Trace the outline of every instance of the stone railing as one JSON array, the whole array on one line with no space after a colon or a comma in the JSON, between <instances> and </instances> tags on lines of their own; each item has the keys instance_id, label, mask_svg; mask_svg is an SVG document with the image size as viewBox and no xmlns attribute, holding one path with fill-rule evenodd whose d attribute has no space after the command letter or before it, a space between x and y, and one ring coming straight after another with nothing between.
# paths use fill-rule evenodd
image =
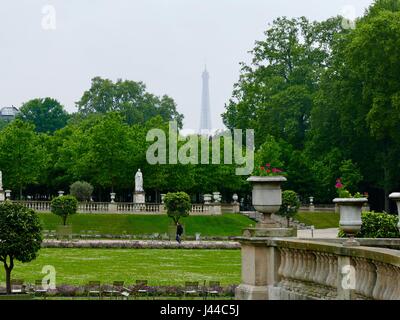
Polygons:
<instances>
[{"instance_id":1,"label":"stone railing","mask_svg":"<svg viewBox=\"0 0 400 320\"><path fill-rule=\"evenodd\" d=\"M147 203L143 204L133 203L124 203L94 202L82 202L78 204L78 212L81 213L142 213L165 214L166 210L164 204ZM196 215L206 215L221 214L221 204L213 204L192 204L191 210L191 214ZM14 201L15 203L19 203L38 212L51 212L51 206L50 201ZM232 204L230 212L235 212L235 208ZM229 212L227 207L230 205L225 205L225 212Z\"/></svg>"},{"instance_id":2,"label":"stone railing","mask_svg":"<svg viewBox=\"0 0 400 320\"><path fill-rule=\"evenodd\" d=\"M109 210L109 203L99 202L88 202L86 203L82 202L78 204L78 212L81 213L85 213L100 212L107 213Z\"/></svg>"},{"instance_id":3,"label":"stone railing","mask_svg":"<svg viewBox=\"0 0 400 320\"><path fill-rule=\"evenodd\" d=\"M49 212L51 209L50 202L48 201L14 201L14 203L18 203L25 206L26 207L32 209L36 211L43 212Z\"/></svg>"},{"instance_id":4,"label":"stone railing","mask_svg":"<svg viewBox=\"0 0 400 320\"><path fill-rule=\"evenodd\" d=\"M318 299L327 300L400 300L400 251L390 249L366 247L345 247L340 244L291 239L275 238L240 238L242 249L242 284L237 288L236 299L291 300Z\"/></svg>"}]
</instances>

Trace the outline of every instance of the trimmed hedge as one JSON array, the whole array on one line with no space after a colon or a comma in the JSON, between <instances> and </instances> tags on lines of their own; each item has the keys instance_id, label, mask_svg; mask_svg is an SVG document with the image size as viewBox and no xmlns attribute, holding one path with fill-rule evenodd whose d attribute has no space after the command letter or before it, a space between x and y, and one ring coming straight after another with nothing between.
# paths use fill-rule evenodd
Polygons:
<instances>
[{"instance_id":1,"label":"trimmed hedge","mask_svg":"<svg viewBox=\"0 0 400 320\"><path fill-rule=\"evenodd\" d=\"M397 226L398 222L398 216L392 215L385 213L368 212L364 212L362 215L362 226L359 233L355 236L358 238L400 238L400 233ZM339 231L339 237L346 237L346 235L341 231Z\"/></svg>"}]
</instances>

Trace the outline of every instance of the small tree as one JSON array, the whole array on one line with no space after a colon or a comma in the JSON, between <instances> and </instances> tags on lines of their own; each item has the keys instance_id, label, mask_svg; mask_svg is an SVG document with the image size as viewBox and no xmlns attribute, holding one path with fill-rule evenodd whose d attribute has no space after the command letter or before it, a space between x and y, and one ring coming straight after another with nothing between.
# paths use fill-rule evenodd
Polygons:
<instances>
[{"instance_id":1,"label":"small tree","mask_svg":"<svg viewBox=\"0 0 400 320\"><path fill-rule=\"evenodd\" d=\"M92 185L90 183L83 181L75 181L70 187L70 194L75 197L80 201L89 201L91 198L94 189Z\"/></svg>"},{"instance_id":2,"label":"small tree","mask_svg":"<svg viewBox=\"0 0 400 320\"><path fill-rule=\"evenodd\" d=\"M282 193L282 204L279 211L278 210L278 214L287 218L287 227L291 226L290 225L290 218L294 216L297 213L300 206L300 202L298 198L298 196L296 192L289 190L287 190Z\"/></svg>"},{"instance_id":3,"label":"small tree","mask_svg":"<svg viewBox=\"0 0 400 320\"><path fill-rule=\"evenodd\" d=\"M165 195L164 202L167 209L167 213L170 218L172 218L175 224L179 222L180 218L188 216L191 209L191 202L190 198L188 194L184 192L178 192L174 193L169 193Z\"/></svg>"},{"instance_id":4,"label":"small tree","mask_svg":"<svg viewBox=\"0 0 400 320\"><path fill-rule=\"evenodd\" d=\"M78 206L78 202L76 198L74 196L69 195L65 196L60 196L56 198L54 198L51 202L51 212L61 217L63 221L63 224L65 227L68 216L75 214L76 214Z\"/></svg>"},{"instance_id":5,"label":"small tree","mask_svg":"<svg viewBox=\"0 0 400 320\"><path fill-rule=\"evenodd\" d=\"M0 261L3 262L6 274L6 288L7 294L11 294L11 272L14 266L14 261L17 260L24 263L29 262L35 259L42 243L42 237L40 220L34 211L23 206L7 201L0 205Z\"/></svg>"}]
</instances>

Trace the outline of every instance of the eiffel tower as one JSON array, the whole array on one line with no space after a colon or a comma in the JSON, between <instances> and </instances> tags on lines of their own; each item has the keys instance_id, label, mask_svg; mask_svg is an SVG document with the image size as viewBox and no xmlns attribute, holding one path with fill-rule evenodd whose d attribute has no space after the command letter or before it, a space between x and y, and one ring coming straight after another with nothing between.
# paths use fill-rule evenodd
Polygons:
<instances>
[{"instance_id":1,"label":"eiffel tower","mask_svg":"<svg viewBox=\"0 0 400 320\"><path fill-rule=\"evenodd\" d=\"M202 74L202 94L201 107L200 128L200 134L211 134L211 122L210 107L209 86L209 74L206 67Z\"/></svg>"}]
</instances>

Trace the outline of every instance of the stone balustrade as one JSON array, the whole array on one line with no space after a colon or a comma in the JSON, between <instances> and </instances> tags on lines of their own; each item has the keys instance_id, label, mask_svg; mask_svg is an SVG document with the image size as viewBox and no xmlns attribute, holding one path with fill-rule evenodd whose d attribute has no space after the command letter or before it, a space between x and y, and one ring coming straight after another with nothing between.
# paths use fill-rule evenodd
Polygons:
<instances>
[{"instance_id":1,"label":"stone balustrade","mask_svg":"<svg viewBox=\"0 0 400 320\"><path fill-rule=\"evenodd\" d=\"M304 240L276 238L240 238L242 249L242 284L237 288L236 299L289 300L319 299L326 300L400 300L400 251L391 249L366 247L344 247L340 244Z\"/></svg>"},{"instance_id":2,"label":"stone balustrade","mask_svg":"<svg viewBox=\"0 0 400 320\"><path fill-rule=\"evenodd\" d=\"M80 202L78 205L78 212L81 213L142 213L165 214L166 210L164 204L147 203L143 204L133 203L120 203L98 202ZM221 204L192 204L191 212L190 213L194 215L203 215L221 214ZM13 201L39 212L51 212L51 205L50 201ZM235 209L232 204L231 213L235 212ZM229 212L229 210L225 208L225 212Z\"/></svg>"},{"instance_id":3,"label":"stone balustrade","mask_svg":"<svg viewBox=\"0 0 400 320\"><path fill-rule=\"evenodd\" d=\"M49 201L15 201L13 202L21 204L30 209L41 212L48 212L51 210L51 206Z\"/></svg>"}]
</instances>

